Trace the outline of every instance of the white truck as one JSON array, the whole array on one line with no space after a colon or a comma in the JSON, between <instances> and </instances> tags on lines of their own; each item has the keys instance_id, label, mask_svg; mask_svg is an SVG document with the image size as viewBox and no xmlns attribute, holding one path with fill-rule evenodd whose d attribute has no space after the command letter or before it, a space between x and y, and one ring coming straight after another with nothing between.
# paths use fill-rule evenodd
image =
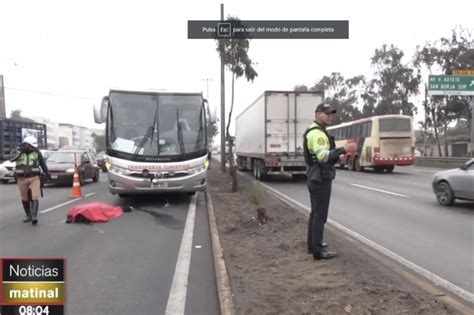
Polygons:
<instances>
[{"instance_id":1,"label":"white truck","mask_svg":"<svg viewBox=\"0 0 474 315\"><path fill-rule=\"evenodd\" d=\"M261 96L236 117L236 152L238 169L242 171L246 170L253 171L254 177L258 180L265 180L269 175L280 174L287 174L295 177L307 174L303 153L303 135L314 119L316 106L324 101L324 91L303 92L291 91L265 91Z\"/></svg>"}]
</instances>

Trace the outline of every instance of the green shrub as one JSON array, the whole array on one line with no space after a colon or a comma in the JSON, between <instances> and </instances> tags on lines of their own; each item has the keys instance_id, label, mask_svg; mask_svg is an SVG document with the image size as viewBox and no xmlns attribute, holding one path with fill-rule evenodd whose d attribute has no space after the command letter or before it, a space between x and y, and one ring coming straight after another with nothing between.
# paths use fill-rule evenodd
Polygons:
<instances>
[{"instance_id":1,"label":"green shrub","mask_svg":"<svg viewBox=\"0 0 474 315\"><path fill-rule=\"evenodd\" d=\"M254 187L252 191L252 202L256 204L259 208L263 203L265 198L265 194L260 184L258 182L254 184Z\"/></svg>"}]
</instances>

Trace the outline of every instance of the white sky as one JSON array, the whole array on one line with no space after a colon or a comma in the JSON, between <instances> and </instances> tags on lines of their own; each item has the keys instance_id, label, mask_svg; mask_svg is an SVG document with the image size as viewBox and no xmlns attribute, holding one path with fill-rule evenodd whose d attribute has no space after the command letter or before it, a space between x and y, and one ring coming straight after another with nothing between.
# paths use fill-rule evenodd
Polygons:
<instances>
[{"instance_id":1,"label":"white sky","mask_svg":"<svg viewBox=\"0 0 474 315\"><path fill-rule=\"evenodd\" d=\"M4 75L6 108L8 116L13 109L22 109L25 116L43 116L61 122L101 128L93 122L92 107L112 86L206 92L205 77L214 79L209 84L209 102L220 108L220 64L214 40L187 39L187 20L218 20L220 16L220 1L176 1L167 3L160 1L16 1L0 0L0 74ZM225 15L237 16L242 20L349 20L349 40L279 40L257 39L251 41L249 54L259 74L253 84L238 79L236 86L236 107L234 112L238 114L265 90L292 90L297 83L312 86L319 78L332 72L340 72L347 78L361 74L371 76L370 58L375 50L385 44L393 44L401 48L410 59L417 46L449 35L458 24L470 30L474 29L472 16L474 2L468 0L442 1L245 1L225 1ZM33 93L18 90L28 90L83 97L63 97ZM230 76L228 76L226 97L230 106Z\"/></svg>"}]
</instances>

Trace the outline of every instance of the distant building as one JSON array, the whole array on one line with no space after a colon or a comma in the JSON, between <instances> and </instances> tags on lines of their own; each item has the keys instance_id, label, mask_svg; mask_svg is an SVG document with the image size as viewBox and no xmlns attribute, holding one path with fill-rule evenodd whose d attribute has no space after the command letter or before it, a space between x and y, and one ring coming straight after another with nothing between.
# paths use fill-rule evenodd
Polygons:
<instances>
[{"instance_id":1,"label":"distant building","mask_svg":"<svg viewBox=\"0 0 474 315\"><path fill-rule=\"evenodd\" d=\"M0 118L6 118L5 99L4 88L4 84L3 75L0 74Z\"/></svg>"},{"instance_id":2,"label":"distant building","mask_svg":"<svg viewBox=\"0 0 474 315\"><path fill-rule=\"evenodd\" d=\"M59 142L58 148L70 147L73 146L73 132L72 125L66 124L59 124L58 129L58 135L59 133L58 140L58 144Z\"/></svg>"},{"instance_id":3,"label":"distant building","mask_svg":"<svg viewBox=\"0 0 474 315\"><path fill-rule=\"evenodd\" d=\"M65 146L72 147L80 149L87 149L93 147L93 140L91 136L91 130L85 127L71 124L66 124L60 123L59 126L60 134L60 138L59 142L60 144L60 148Z\"/></svg>"},{"instance_id":4,"label":"distant building","mask_svg":"<svg viewBox=\"0 0 474 315\"><path fill-rule=\"evenodd\" d=\"M92 137L97 136L105 136L105 129L91 129L91 133Z\"/></svg>"},{"instance_id":5,"label":"distant building","mask_svg":"<svg viewBox=\"0 0 474 315\"><path fill-rule=\"evenodd\" d=\"M59 148L59 123L58 123L47 118L41 117L33 117L32 119L36 122L38 122L46 125L47 127L47 143L48 149L53 150L55 150Z\"/></svg>"},{"instance_id":6,"label":"distant building","mask_svg":"<svg viewBox=\"0 0 474 315\"><path fill-rule=\"evenodd\" d=\"M468 128L464 127L459 128L457 127L448 131L448 157L471 157L473 148L471 146L471 141ZM426 153L425 150L425 144L419 131L416 131L416 148L421 154L421 156L434 157L440 157L437 142L433 139L428 139L426 142ZM446 139L444 135L440 135L441 155L443 158L445 155L445 147Z\"/></svg>"}]
</instances>

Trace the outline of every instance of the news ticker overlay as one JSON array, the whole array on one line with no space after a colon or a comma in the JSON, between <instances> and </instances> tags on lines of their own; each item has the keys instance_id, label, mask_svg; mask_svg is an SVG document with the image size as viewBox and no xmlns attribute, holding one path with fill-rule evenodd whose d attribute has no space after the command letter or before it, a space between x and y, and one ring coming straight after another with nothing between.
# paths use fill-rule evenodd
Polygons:
<instances>
[{"instance_id":1,"label":"news ticker overlay","mask_svg":"<svg viewBox=\"0 0 474 315\"><path fill-rule=\"evenodd\" d=\"M349 20L311 21L306 20L298 21L294 20L284 21L258 21L254 20L242 21L220 21L198 20L190 20L188 23L188 39L223 39L227 38L274 39L349 39Z\"/></svg>"},{"instance_id":2,"label":"news ticker overlay","mask_svg":"<svg viewBox=\"0 0 474 315\"><path fill-rule=\"evenodd\" d=\"M1 287L0 294L0 315L64 315L65 293L65 259L17 258L5 258L0 260L0 283Z\"/></svg>"}]
</instances>

